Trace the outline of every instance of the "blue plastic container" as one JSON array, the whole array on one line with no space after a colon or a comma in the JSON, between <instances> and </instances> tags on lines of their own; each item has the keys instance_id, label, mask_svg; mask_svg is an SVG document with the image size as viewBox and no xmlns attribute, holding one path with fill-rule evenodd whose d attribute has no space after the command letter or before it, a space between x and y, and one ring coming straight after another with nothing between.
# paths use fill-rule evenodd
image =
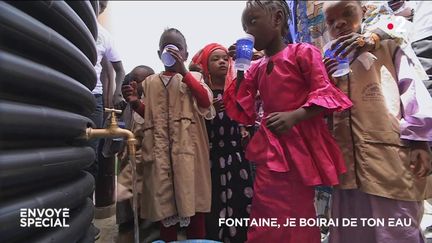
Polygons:
<instances>
[{"instance_id":1,"label":"blue plastic container","mask_svg":"<svg viewBox=\"0 0 432 243\"><path fill-rule=\"evenodd\" d=\"M250 35L251 34L246 34L246 36L237 40L236 45L236 53L235 68L240 71L244 71L248 69L250 66L253 54L254 40L254 36Z\"/></svg>"}]
</instances>

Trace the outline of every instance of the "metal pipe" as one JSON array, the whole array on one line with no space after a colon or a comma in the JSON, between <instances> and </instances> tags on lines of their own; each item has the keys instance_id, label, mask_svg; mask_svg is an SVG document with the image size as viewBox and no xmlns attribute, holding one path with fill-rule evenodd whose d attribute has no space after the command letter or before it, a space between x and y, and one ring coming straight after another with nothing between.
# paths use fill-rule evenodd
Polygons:
<instances>
[{"instance_id":1,"label":"metal pipe","mask_svg":"<svg viewBox=\"0 0 432 243\"><path fill-rule=\"evenodd\" d=\"M134 136L132 132L126 129L124 129L117 127L111 128L109 127L105 129L99 129L87 128L85 138L88 140L98 138L110 138L127 137L128 141L132 139L134 142L136 141Z\"/></svg>"}]
</instances>

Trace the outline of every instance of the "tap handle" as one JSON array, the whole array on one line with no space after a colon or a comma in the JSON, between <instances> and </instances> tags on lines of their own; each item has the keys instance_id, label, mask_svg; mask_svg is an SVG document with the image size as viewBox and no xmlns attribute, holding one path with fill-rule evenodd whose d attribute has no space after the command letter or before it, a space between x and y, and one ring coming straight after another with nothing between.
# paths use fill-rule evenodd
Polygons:
<instances>
[{"instance_id":1,"label":"tap handle","mask_svg":"<svg viewBox=\"0 0 432 243\"><path fill-rule=\"evenodd\" d=\"M104 108L105 112L111 112L111 126L117 126L117 123L116 114L120 114L123 112L120 110L108 108Z\"/></svg>"},{"instance_id":2,"label":"tap handle","mask_svg":"<svg viewBox=\"0 0 432 243\"><path fill-rule=\"evenodd\" d=\"M104 111L108 113L110 112L116 114L120 114L123 112L120 110L108 108L105 108Z\"/></svg>"}]
</instances>

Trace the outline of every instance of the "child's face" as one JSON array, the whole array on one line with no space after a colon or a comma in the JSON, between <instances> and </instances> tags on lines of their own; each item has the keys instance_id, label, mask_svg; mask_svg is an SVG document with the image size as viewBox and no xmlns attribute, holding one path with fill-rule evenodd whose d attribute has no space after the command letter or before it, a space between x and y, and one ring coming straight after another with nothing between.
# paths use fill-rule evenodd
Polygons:
<instances>
[{"instance_id":1,"label":"child's face","mask_svg":"<svg viewBox=\"0 0 432 243\"><path fill-rule=\"evenodd\" d=\"M359 32L361 28L361 24L363 13L360 2L356 1L330 1L324 3L323 10L326 19L326 23L329 30L330 35L335 39L341 36L349 34L355 32Z\"/></svg>"},{"instance_id":2,"label":"child's face","mask_svg":"<svg viewBox=\"0 0 432 243\"><path fill-rule=\"evenodd\" d=\"M258 6L247 6L243 12L242 17L242 22L243 28L245 32L254 36L255 40L254 48L259 51L266 49L269 44L280 32L277 27L274 23L273 18L274 14L270 14L264 9Z\"/></svg>"},{"instance_id":3,"label":"child's face","mask_svg":"<svg viewBox=\"0 0 432 243\"><path fill-rule=\"evenodd\" d=\"M228 69L228 62L229 58L227 52L223 51L225 50L218 49L214 51L213 51L209 57L208 62L208 70L211 76L219 77L223 77L226 76Z\"/></svg>"},{"instance_id":4,"label":"child's face","mask_svg":"<svg viewBox=\"0 0 432 243\"><path fill-rule=\"evenodd\" d=\"M158 52L159 57L160 57L162 53L165 46L169 44L175 45L179 50L179 51L182 56L183 60L187 60L188 54L185 41L181 35L173 31L170 31L163 36L163 38L160 43L160 48Z\"/></svg>"}]
</instances>

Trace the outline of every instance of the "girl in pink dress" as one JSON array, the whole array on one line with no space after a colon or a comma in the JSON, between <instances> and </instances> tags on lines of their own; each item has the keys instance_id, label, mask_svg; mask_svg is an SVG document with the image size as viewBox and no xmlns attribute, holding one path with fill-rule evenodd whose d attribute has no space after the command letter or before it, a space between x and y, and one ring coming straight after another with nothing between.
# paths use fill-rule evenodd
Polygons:
<instances>
[{"instance_id":1,"label":"girl in pink dress","mask_svg":"<svg viewBox=\"0 0 432 243\"><path fill-rule=\"evenodd\" d=\"M313 201L314 197L314 185L338 185L338 175L345 172L344 162L341 152L327 128L323 119L324 112L342 111L352 106L349 99L329 81L319 50L313 46L305 43L287 45L284 39L288 31L287 20L290 13L285 1L248 1L242 16L242 24L245 31L255 37L254 48L259 51L264 50L266 55L251 66L243 79L233 83L227 90L224 99L226 111L231 118L245 125L253 125L256 119L255 99L258 90L263 103L264 117L259 129L249 143L246 150L246 158L255 161L257 165L251 213L251 219L249 223L248 242L264 242L309 243L320 242L319 227L300 227L300 218L316 218ZM277 218L280 227L260 225L254 223L271 218ZM289 226L285 223L288 218L295 221L296 226ZM230 55L236 55L233 45L230 49Z\"/></svg>"}]
</instances>

